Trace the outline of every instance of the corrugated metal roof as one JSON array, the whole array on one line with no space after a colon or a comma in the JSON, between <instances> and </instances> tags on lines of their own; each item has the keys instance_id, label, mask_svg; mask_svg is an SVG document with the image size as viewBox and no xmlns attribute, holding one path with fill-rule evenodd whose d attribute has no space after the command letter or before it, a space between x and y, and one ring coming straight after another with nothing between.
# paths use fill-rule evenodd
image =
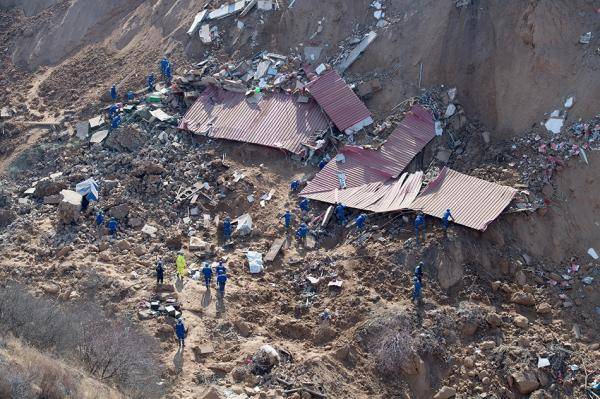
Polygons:
<instances>
[{"instance_id":1,"label":"corrugated metal roof","mask_svg":"<svg viewBox=\"0 0 600 399\"><path fill-rule=\"evenodd\" d=\"M364 125L372 123L371 113L364 104L345 82L335 70L331 70L324 73L318 78L307 84L306 89L311 94L340 131L344 131L362 123L369 118L371 122Z\"/></svg>"},{"instance_id":2,"label":"corrugated metal roof","mask_svg":"<svg viewBox=\"0 0 600 399\"><path fill-rule=\"evenodd\" d=\"M251 143L265 146L285 149L293 153L299 154L303 152L302 144L314 144L314 136L317 131L328 128L329 122L313 100L306 103L298 103L295 96L282 92L265 94L264 98L257 104L247 102L244 94L221 90L213 86L209 86L186 113L179 127L196 133L207 134L211 137Z\"/></svg>"},{"instance_id":3,"label":"corrugated metal roof","mask_svg":"<svg viewBox=\"0 0 600 399\"><path fill-rule=\"evenodd\" d=\"M333 204L337 203L341 203L350 208L366 210L378 213L408 209L420 190L424 173L420 171L409 175L405 173L398 179L389 181L385 183L381 182L372 183L342 190L338 189L312 194L306 195L307 198Z\"/></svg>"},{"instance_id":4,"label":"corrugated metal roof","mask_svg":"<svg viewBox=\"0 0 600 399\"><path fill-rule=\"evenodd\" d=\"M413 159L435 135L435 128L432 113L418 105L413 107L404 119L391 134L379 151L372 150L354 146L344 146L339 152L345 156L345 163L337 162L334 158L310 181L301 193L302 196L340 189L338 174L344 174L346 182L346 189L377 182L383 182L398 177Z\"/></svg>"},{"instance_id":5,"label":"corrugated metal roof","mask_svg":"<svg viewBox=\"0 0 600 399\"><path fill-rule=\"evenodd\" d=\"M437 178L429 183L427 187L420 193L411 206L415 210L420 210L429 215L441 218L446 209L450 209L456 223L475 229L484 231L490 223L494 221L510 203L517 192L514 188L504 186L460 173L445 167Z\"/></svg>"}]
</instances>

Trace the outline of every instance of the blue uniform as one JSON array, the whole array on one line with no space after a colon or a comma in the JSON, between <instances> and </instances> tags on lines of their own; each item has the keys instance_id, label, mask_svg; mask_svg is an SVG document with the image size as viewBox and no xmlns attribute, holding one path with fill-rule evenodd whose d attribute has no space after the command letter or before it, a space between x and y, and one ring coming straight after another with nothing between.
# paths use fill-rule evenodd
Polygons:
<instances>
[{"instance_id":1,"label":"blue uniform","mask_svg":"<svg viewBox=\"0 0 600 399\"><path fill-rule=\"evenodd\" d=\"M108 110L109 118L111 118L111 119L118 114L118 110L119 108L116 104L112 104L109 108Z\"/></svg>"},{"instance_id":2,"label":"blue uniform","mask_svg":"<svg viewBox=\"0 0 600 399\"><path fill-rule=\"evenodd\" d=\"M224 274L226 273L226 268L223 263L224 262L219 262L219 263L216 268L217 275Z\"/></svg>"},{"instance_id":3,"label":"blue uniform","mask_svg":"<svg viewBox=\"0 0 600 399\"><path fill-rule=\"evenodd\" d=\"M422 231L423 241L425 240L425 221L423 215L418 214L415 220L414 224L417 243L418 245L419 243L419 236Z\"/></svg>"},{"instance_id":4,"label":"blue uniform","mask_svg":"<svg viewBox=\"0 0 600 399\"><path fill-rule=\"evenodd\" d=\"M165 70L164 75L166 82L170 83L172 79L172 75L171 66L169 65L168 64Z\"/></svg>"},{"instance_id":5,"label":"blue uniform","mask_svg":"<svg viewBox=\"0 0 600 399\"><path fill-rule=\"evenodd\" d=\"M415 276L419 281L420 282L422 282L423 271L422 270L422 262L416 266L414 274Z\"/></svg>"},{"instance_id":6,"label":"blue uniform","mask_svg":"<svg viewBox=\"0 0 600 399\"><path fill-rule=\"evenodd\" d=\"M291 225L292 215L289 210L285 212L284 216L284 220L285 228L288 229L289 229Z\"/></svg>"},{"instance_id":7,"label":"blue uniform","mask_svg":"<svg viewBox=\"0 0 600 399\"><path fill-rule=\"evenodd\" d=\"M111 97L114 102L117 98L117 90L116 85L112 85L110 92Z\"/></svg>"},{"instance_id":8,"label":"blue uniform","mask_svg":"<svg viewBox=\"0 0 600 399\"><path fill-rule=\"evenodd\" d=\"M297 180L293 180L290 185L291 192L292 191L296 191L299 187L299 181Z\"/></svg>"},{"instance_id":9,"label":"blue uniform","mask_svg":"<svg viewBox=\"0 0 600 399\"><path fill-rule=\"evenodd\" d=\"M128 91L127 96L127 100L129 101L133 101L135 99L135 95L132 91Z\"/></svg>"},{"instance_id":10,"label":"blue uniform","mask_svg":"<svg viewBox=\"0 0 600 399\"><path fill-rule=\"evenodd\" d=\"M309 210L309 200L306 198L305 198L300 202L299 206L302 211L308 212Z\"/></svg>"},{"instance_id":11,"label":"blue uniform","mask_svg":"<svg viewBox=\"0 0 600 399\"><path fill-rule=\"evenodd\" d=\"M356 225L359 230L362 230L366 221L367 217L365 214L360 214L356 219Z\"/></svg>"},{"instance_id":12,"label":"blue uniform","mask_svg":"<svg viewBox=\"0 0 600 399\"><path fill-rule=\"evenodd\" d=\"M160 61L160 68L162 73L165 74L165 73L167 66L170 66L170 63L166 57Z\"/></svg>"},{"instance_id":13,"label":"blue uniform","mask_svg":"<svg viewBox=\"0 0 600 399\"><path fill-rule=\"evenodd\" d=\"M335 209L336 217L338 221L338 223L343 225L346 221L346 217L345 213L346 207L342 204L338 204Z\"/></svg>"},{"instance_id":14,"label":"blue uniform","mask_svg":"<svg viewBox=\"0 0 600 399\"><path fill-rule=\"evenodd\" d=\"M309 231L308 226L304 223L302 223L296 233L296 237L299 239L304 239L307 235Z\"/></svg>"},{"instance_id":15,"label":"blue uniform","mask_svg":"<svg viewBox=\"0 0 600 399\"><path fill-rule=\"evenodd\" d=\"M176 335L179 340L181 345L184 345L185 335L185 328L183 322L180 320L178 320L175 330L176 331Z\"/></svg>"},{"instance_id":16,"label":"blue uniform","mask_svg":"<svg viewBox=\"0 0 600 399\"><path fill-rule=\"evenodd\" d=\"M231 238L232 230L231 226L231 222L230 218L225 218L223 224L223 235L226 240L228 240Z\"/></svg>"},{"instance_id":17,"label":"blue uniform","mask_svg":"<svg viewBox=\"0 0 600 399\"><path fill-rule=\"evenodd\" d=\"M415 277L413 278L414 288L412 300L414 301L416 299L420 298L421 294L421 283L417 277Z\"/></svg>"},{"instance_id":18,"label":"blue uniform","mask_svg":"<svg viewBox=\"0 0 600 399\"><path fill-rule=\"evenodd\" d=\"M326 166L327 162L325 159L323 159L319 162L319 166L318 164L320 170L321 170Z\"/></svg>"},{"instance_id":19,"label":"blue uniform","mask_svg":"<svg viewBox=\"0 0 600 399\"><path fill-rule=\"evenodd\" d=\"M212 268L207 264L202 268L202 272L204 276L205 282L207 289L210 285L210 284L212 277L213 271L212 273Z\"/></svg>"},{"instance_id":20,"label":"blue uniform","mask_svg":"<svg viewBox=\"0 0 600 399\"><path fill-rule=\"evenodd\" d=\"M147 78L148 91L150 92L154 91L155 79L154 75L153 74L149 74Z\"/></svg>"},{"instance_id":21,"label":"blue uniform","mask_svg":"<svg viewBox=\"0 0 600 399\"><path fill-rule=\"evenodd\" d=\"M225 289L225 285L227 280L228 279L226 274L219 274L217 278L217 283L219 287L219 291L222 293L224 293Z\"/></svg>"},{"instance_id":22,"label":"blue uniform","mask_svg":"<svg viewBox=\"0 0 600 399\"><path fill-rule=\"evenodd\" d=\"M122 119L120 115L116 115L113 119L112 117L111 126L112 129L116 129L118 128L122 121Z\"/></svg>"},{"instance_id":23,"label":"blue uniform","mask_svg":"<svg viewBox=\"0 0 600 399\"><path fill-rule=\"evenodd\" d=\"M104 222L104 214L101 212L97 212L95 220L97 225L99 226L103 224Z\"/></svg>"},{"instance_id":24,"label":"blue uniform","mask_svg":"<svg viewBox=\"0 0 600 399\"><path fill-rule=\"evenodd\" d=\"M449 226L449 219L452 219L454 222L454 219L451 213L450 209L447 209L443 215L442 219L445 231L446 230L447 230Z\"/></svg>"},{"instance_id":25,"label":"blue uniform","mask_svg":"<svg viewBox=\"0 0 600 399\"><path fill-rule=\"evenodd\" d=\"M111 218L107 226L111 235L115 235L117 230L118 224L117 220L115 218Z\"/></svg>"}]
</instances>

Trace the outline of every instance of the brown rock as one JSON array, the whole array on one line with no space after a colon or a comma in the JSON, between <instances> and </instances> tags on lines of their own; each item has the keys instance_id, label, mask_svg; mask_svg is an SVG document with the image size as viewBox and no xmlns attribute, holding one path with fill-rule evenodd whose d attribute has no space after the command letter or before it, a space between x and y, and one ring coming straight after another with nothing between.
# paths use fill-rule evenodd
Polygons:
<instances>
[{"instance_id":1,"label":"brown rock","mask_svg":"<svg viewBox=\"0 0 600 399\"><path fill-rule=\"evenodd\" d=\"M46 197L54 195L59 194L62 190L67 188L67 185L63 182L59 182L48 179L48 180L39 181L35 187L34 196L40 198Z\"/></svg>"},{"instance_id":2,"label":"brown rock","mask_svg":"<svg viewBox=\"0 0 600 399\"><path fill-rule=\"evenodd\" d=\"M512 378L514 379L514 383L520 394L529 394L539 388L539 382L534 372L530 371L520 371L512 374Z\"/></svg>"},{"instance_id":3,"label":"brown rock","mask_svg":"<svg viewBox=\"0 0 600 399\"><path fill-rule=\"evenodd\" d=\"M511 302L514 303L526 306L531 306L535 304L535 300L532 294L521 291L519 291L514 293L511 297Z\"/></svg>"},{"instance_id":4,"label":"brown rock","mask_svg":"<svg viewBox=\"0 0 600 399\"><path fill-rule=\"evenodd\" d=\"M536 308L536 311L540 314L548 314L552 313L552 306L549 304L545 302L541 302Z\"/></svg>"},{"instance_id":5,"label":"brown rock","mask_svg":"<svg viewBox=\"0 0 600 399\"><path fill-rule=\"evenodd\" d=\"M521 315L518 315L514 317L513 321L516 326L520 328L527 328L529 323L527 318L526 317Z\"/></svg>"},{"instance_id":6,"label":"brown rock","mask_svg":"<svg viewBox=\"0 0 600 399\"><path fill-rule=\"evenodd\" d=\"M218 391L215 387L208 387L204 392L200 394L199 399L222 399L223 397Z\"/></svg>"},{"instance_id":7,"label":"brown rock","mask_svg":"<svg viewBox=\"0 0 600 399\"><path fill-rule=\"evenodd\" d=\"M51 295L55 295L59 293L60 291L60 287L58 284L52 283L43 283L41 286L42 291L47 294Z\"/></svg>"},{"instance_id":8,"label":"brown rock","mask_svg":"<svg viewBox=\"0 0 600 399\"><path fill-rule=\"evenodd\" d=\"M493 341L484 341L479 345L481 350L488 350L492 349L496 347L496 343Z\"/></svg>"},{"instance_id":9,"label":"brown rock","mask_svg":"<svg viewBox=\"0 0 600 399\"><path fill-rule=\"evenodd\" d=\"M433 399L448 399L454 397L456 394L456 390L453 388L447 386L443 386L433 397Z\"/></svg>"},{"instance_id":10,"label":"brown rock","mask_svg":"<svg viewBox=\"0 0 600 399\"><path fill-rule=\"evenodd\" d=\"M118 219L123 219L128 216L129 212L129 205L127 204L119 204L119 205L112 207L108 212L111 217L114 217Z\"/></svg>"},{"instance_id":11,"label":"brown rock","mask_svg":"<svg viewBox=\"0 0 600 399\"><path fill-rule=\"evenodd\" d=\"M493 327L498 327L502 325L503 323L501 318L497 313L491 312L486 317L486 322L492 326Z\"/></svg>"},{"instance_id":12,"label":"brown rock","mask_svg":"<svg viewBox=\"0 0 600 399\"><path fill-rule=\"evenodd\" d=\"M248 337L250 336L252 332L250 327L248 324L241 320L237 319L233 323L238 333L243 337Z\"/></svg>"},{"instance_id":13,"label":"brown rock","mask_svg":"<svg viewBox=\"0 0 600 399\"><path fill-rule=\"evenodd\" d=\"M515 280L518 284L522 286L526 284L527 280L527 276L525 274L522 270L519 270L515 275Z\"/></svg>"}]
</instances>

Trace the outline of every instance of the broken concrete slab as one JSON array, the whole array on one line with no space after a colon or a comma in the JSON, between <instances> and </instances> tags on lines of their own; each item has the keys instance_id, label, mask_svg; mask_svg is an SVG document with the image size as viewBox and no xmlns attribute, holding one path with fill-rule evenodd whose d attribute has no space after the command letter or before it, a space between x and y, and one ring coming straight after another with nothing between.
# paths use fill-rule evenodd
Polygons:
<instances>
[{"instance_id":1,"label":"broken concrete slab","mask_svg":"<svg viewBox=\"0 0 600 399\"><path fill-rule=\"evenodd\" d=\"M258 0L251 0L246 6L240 14L240 17L244 17L246 15L251 11L254 6L256 6Z\"/></svg>"},{"instance_id":2,"label":"broken concrete slab","mask_svg":"<svg viewBox=\"0 0 600 399\"><path fill-rule=\"evenodd\" d=\"M264 259L267 262L272 262L276 258L282 247L285 241L285 239L283 238L279 238L274 241Z\"/></svg>"},{"instance_id":3,"label":"broken concrete slab","mask_svg":"<svg viewBox=\"0 0 600 399\"><path fill-rule=\"evenodd\" d=\"M8 107L3 107L0 111L0 119L6 119L11 117L12 115L12 110Z\"/></svg>"},{"instance_id":4,"label":"broken concrete slab","mask_svg":"<svg viewBox=\"0 0 600 399\"><path fill-rule=\"evenodd\" d=\"M166 113L161 109L158 109L150 111L150 114L155 118L162 122L165 122L173 118L171 115L169 115Z\"/></svg>"},{"instance_id":5,"label":"broken concrete slab","mask_svg":"<svg viewBox=\"0 0 600 399\"><path fill-rule=\"evenodd\" d=\"M276 9L277 7L277 3L273 0L258 0L257 4L257 8L260 10L267 11L272 11Z\"/></svg>"},{"instance_id":6,"label":"broken concrete slab","mask_svg":"<svg viewBox=\"0 0 600 399\"><path fill-rule=\"evenodd\" d=\"M76 124L76 136L80 139L84 139L88 137L90 126L90 122L86 121L81 121Z\"/></svg>"},{"instance_id":7,"label":"broken concrete slab","mask_svg":"<svg viewBox=\"0 0 600 399\"><path fill-rule=\"evenodd\" d=\"M157 228L151 225L147 224L141 229L142 233L154 238L155 237L158 230Z\"/></svg>"},{"instance_id":8,"label":"broken concrete slab","mask_svg":"<svg viewBox=\"0 0 600 399\"><path fill-rule=\"evenodd\" d=\"M208 15L208 19L212 20L225 18L236 13L241 11L245 9L246 4L246 0L241 0L231 4L226 4L215 10L211 11Z\"/></svg>"},{"instance_id":9,"label":"broken concrete slab","mask_svg":"<svg viewBox=\"0 0 600 399\"><path fill-rule=\"evenodd\" d=\"M89 127L92 131L93 130L100 127L105 124L105 121L104 116L98 116L94 118L93 118L88 121L89 123Z\"/></svg>"},{"instance_id":10,"label":"broken concrete slab","mask_svg":"<svg viewBox=\"0 0 600 399\"><path fill-rule=\"evenodd\" d=\"M187 31L188 35L192 36L195 33L199 26L201 22L205 19L208 14L208 10L204 10L196 14L196 15L193 22L192 23L189 30Z\"/></svg>"},{"instance_id":11,"label":"broken concrete slab","mask_svg":"<svg viewBox=\"0 0 600 399\"><path fill-rule=\"evenodd\" d=\"M189 250L192 251L203 251L208 249L209 248L209 244L205 241L198 237L192 236L189 241Z\"/></svg>"},{"instance_id":12,"label":"broken concrete slab","mask_svg":"<svg viewBox=\"0 0 600 399\"><path fill-rule=\"evenodd\" d=\"M108 136L109 132L108 130L102 130L93 134L90 139L90 143L95 144L100 143Z\"/></svg>"},{"instance_id":13,"label":"broken concrete slab","mask_svg":"<svg viewBox=\"0 0 600 399\"><path fill-rule=\"evenodd\" d=\"M336 66L336 70L340 73L342 73L352 65L367 48L377 37L377 33L374 31L370 31L344 59Z\"/></svg>"},{"instance_id":14,"label":"broken concrete slab","mask_svg":"<svg viewBox=\"0 0 600 399\"><path fill-rule=\"evenodd\" d=\"M203 44L208 44L212 42L212 37L210 31L210 25L208 24L203 24L200 29L199 32L199 36Z\"/></svg>"}]
</instances>

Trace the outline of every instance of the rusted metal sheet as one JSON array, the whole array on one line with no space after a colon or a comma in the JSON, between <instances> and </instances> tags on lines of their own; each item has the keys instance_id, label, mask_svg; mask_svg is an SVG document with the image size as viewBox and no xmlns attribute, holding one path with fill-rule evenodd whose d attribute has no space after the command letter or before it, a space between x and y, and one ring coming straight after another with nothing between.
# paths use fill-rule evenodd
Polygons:
<instances>
[{"instance_id":1,"label":"rusted metal sheet","mask_svg":"<svg viewBox=\"0 0 600 399\"><path fill-rule=\"evenodd\" d=\"M310 181L301 193L302 197L335 190L344 191L340 185L339 178L340 174L345 177L346 189L358 187L377 182L381 183L397 178L413 159L435 135L435 127L432 113L418 105L413 107L403 120L391 134L379 151L353 146L344 146L340 151L344 158L343 162L333 159Z\"/></svg>"},{"instance_id":2,"label":"rusted metal sheet","mask_svg":"<svg viewBox=\"0 0 600 399\"><path fill-rule=\"evenodd\" d=\"M437 178L429 183L427 187L422 191L411 205L412 209L421 211L434 217L441 218L446 210L450 209L456 223L478 230L483 231L495 220L510 203L518 191L510 187L504 186L460 173L446 167L442 170Z\"/></svg>"},{"instance_id":3,"label":"rusted metal sheet","mask_svg":"<svg viewBox=\"0 0 600 399\"><path fill-rule=\"evenodd\" d=\"M314 137L317 131L329 128L329 122L315 102L302 103L296 102L296 96L281 92L265 94L263 99L256 104L248 102L243 94L226 91L210 85L199 97L185 115L179 127L200 134L205 134L211 137L251 143L271 147L285 149L296 154L302 154L304 150L303 144L314 145Z\"/></svg>"},{"instance_id":4,"label":"rusted metal sheet","mask_svg":"<svg viewBox=\"0 0 600 399\"><path fill-rule=\"evenodd\" d=\"M404 174L398 179L389 181L385 183L381 182L372 183L343 190L335 189L335 190L306 195L307 198L333 204L337 203L341 203L350 208L366 210L378 213L410 209L411 204L419 192L422 182L423 176L423 172L419 171L410 175Z\"/></svg>"},{"instance_id":5,"label":"rusted metal sheet","mask_svg":"<svg viewBox=\"0 0 600 399\"><path fill-rule=\"evenodd\" d=\"M331 70L324 73L319 77L309 83L306 87L308 91L315 99L339 130L347 133L351 133L360 129L373 123L373 120L370 112L365 105L350 88L335 70Z\"/></svg>"}]
</instances>

